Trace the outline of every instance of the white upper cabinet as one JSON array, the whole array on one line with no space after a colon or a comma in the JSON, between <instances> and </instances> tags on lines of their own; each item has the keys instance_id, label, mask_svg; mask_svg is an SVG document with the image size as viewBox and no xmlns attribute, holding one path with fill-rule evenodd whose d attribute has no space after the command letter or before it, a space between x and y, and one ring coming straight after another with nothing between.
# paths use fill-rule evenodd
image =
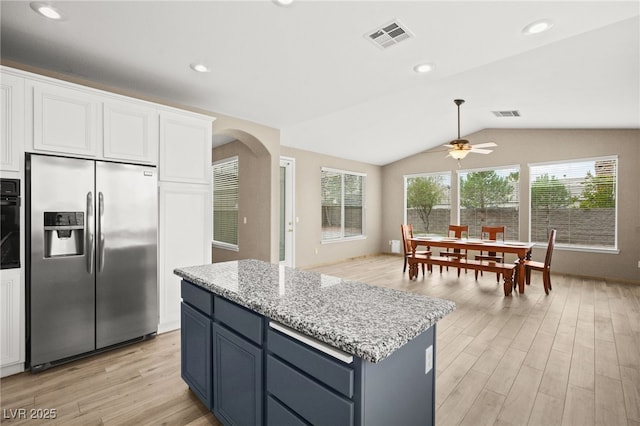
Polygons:
<instances>
[{"instance_id":1,"label":"white upper cabinet","mask_svg":"<svg viewBox=\"0 0 640 426\"><path fill-rule=\"evenodd\" d=\"M204 184L209 184L211 179L210 171L211 167L212 122L213 118L204 117L200 118L189 115L185 115L163 111L160 114L160 131L159 176L161 181Z\"/></svg>"},{"instance_id":2,"label":"white upper cabinet","mask_svg":"<svg viewBox=\"0 0 640 426\"><path fill-rule=\"evenodd\" d=\"M24 79L8 74L2 74L0 81L0 88L1 92L0 103L0 170L5 171L13 171L18 172L20 169L20 152L24 150Z\"/></svg>"},{"instance_id":3,"label":"white upper cabinet","mask_svg":"<svg viewBox=\"0 0 640 426\"><path fill-rule=\"evenodd\" d=\"M138 163L144 163L157 164L158 130L158 114L156 109L130 102L108 100L103 103L103 155L105 159L125 160Z\"/></svg>"},{"instance_id":4,"label":"white upper cabinet","mask_svg":"<svg viewBox=\"0 0 640 426\"><path fill-rule=\"evenodd\" d=\"M33 87L33 146L34 150L95 157L98 153L97 145L98 137L98 113L100 106L100 99L95 95L83 91L51 84L37 82Z\"/></svg>"}]
</instances>

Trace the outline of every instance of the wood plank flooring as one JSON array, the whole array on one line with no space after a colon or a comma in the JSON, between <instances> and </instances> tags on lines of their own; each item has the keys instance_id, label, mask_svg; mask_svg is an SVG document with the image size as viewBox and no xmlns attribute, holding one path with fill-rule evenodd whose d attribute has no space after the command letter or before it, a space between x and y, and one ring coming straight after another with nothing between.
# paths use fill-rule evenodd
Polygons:
<instances>
[{"instance_id":1,"label":"wood plank flooring","mask_svg":"<svg viewBox=\"0 0 640 426\"><path fill-rule=\"evenodd\" d=\"M486 274L476 282L472 271L457 278L455 270L430 275L411 282L402 271L402 257L377 256L313 268L322 273L456 301L457 309L438 323L436 370L436 417L438 425L617 425L640 426L640 286L556 275L552 276L553 290L549 296L544 295L540 274L535 274L524 295L505 297L493 274ZM24 373L0 380L0 424L113 425L220 425L191 392L180 378L179 332L170 332L151 340L65 365L35 375ZM10 410L56 409L56 420L11 419Z\"/></svg>"}]
</instances>

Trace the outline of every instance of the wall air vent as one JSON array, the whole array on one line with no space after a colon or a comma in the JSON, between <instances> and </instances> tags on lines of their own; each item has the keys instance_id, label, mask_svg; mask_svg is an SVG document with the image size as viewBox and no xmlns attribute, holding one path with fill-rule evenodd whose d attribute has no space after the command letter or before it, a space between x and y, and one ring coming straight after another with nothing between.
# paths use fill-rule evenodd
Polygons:
<instances>
[{"instance_id":1,"label":"wall air vent","mask_svg":"<svg viewBox=\"0 0 640 426\"><path fill-rule=\"evenodd\" d=\"M413 37L413 34L402 24L397 20L395 20L381 27L367 33L365 36L367 38L379 47L385 49L394 45L402 41Z\"/></svg>"},{"instance_id":2,"label":"wall air vent","mask_svg":"<svg viewBox=\"0 0 640 426\"><path fill-rule=\"evenodd\" d=\"M493 114L497 117L519 117L521 116L519 111L515 110L508 110L504 111L492 111Z\"/></svg>"}]
</instances>

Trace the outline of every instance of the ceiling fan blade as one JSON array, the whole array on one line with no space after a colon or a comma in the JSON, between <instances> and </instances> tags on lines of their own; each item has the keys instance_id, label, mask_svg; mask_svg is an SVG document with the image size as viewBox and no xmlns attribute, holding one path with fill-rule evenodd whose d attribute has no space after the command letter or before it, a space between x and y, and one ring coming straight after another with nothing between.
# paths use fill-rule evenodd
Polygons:
<instances>
[{"instance_id":1,"label":"ceiling fan blade","mask_svg":"<svg viewBox=\"0 0 640 426\"><path fill-rule=\"evenodd\" d=\"M479 149L474 147L469 151L473 153L484 154L488 154L492 152L492 150L486 149Z\"/></svg>"},{"instance_id":2,"label":"ceiling fan blade","mask_svg":"<svg viewBox=\"0 0 640 426\"><path fill-rule=\"evenodd\" d=\"M495 147L498 145L493 142L486 142L488 143L484 143L471 145L473 149L474 148L484 148Z\"/></svg>"}]
</instances>

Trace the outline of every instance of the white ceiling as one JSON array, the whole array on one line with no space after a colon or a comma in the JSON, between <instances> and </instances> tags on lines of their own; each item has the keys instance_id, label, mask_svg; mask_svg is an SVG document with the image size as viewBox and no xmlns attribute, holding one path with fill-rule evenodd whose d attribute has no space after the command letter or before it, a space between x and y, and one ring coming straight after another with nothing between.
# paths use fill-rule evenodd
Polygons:
<instances>
[{"instance_id":1,"label":"white ceiling","mask_svg":"<svg viewBox=\"0 0 640 426\"><path fill-rule=\"evenodd\" d=\"M78 77L142 95L245 119L281 129L281 144L378 165L382 165L447 142L457 134L456 97L468 101L461 107L463 136L485 128L640 128L640 2L586 1L467 1L297 1L290 7L280 7L269 1L108 1L52 2L66 15L63 21L50 21L33 12L28 1L4 1L0 1L1 58ZM415 36L383 51L364 35L398 18ZM540 18L551 18L556 25L544 34L525 36L520 31L525 25ZM425 76L414 73L412 67L421 62L434 62L436 69ZM519 109L521 118L496 118L490 111ZM193 61L209 65L211 73L197 74L188 67Z\"/></svg>"}]
</instances>

